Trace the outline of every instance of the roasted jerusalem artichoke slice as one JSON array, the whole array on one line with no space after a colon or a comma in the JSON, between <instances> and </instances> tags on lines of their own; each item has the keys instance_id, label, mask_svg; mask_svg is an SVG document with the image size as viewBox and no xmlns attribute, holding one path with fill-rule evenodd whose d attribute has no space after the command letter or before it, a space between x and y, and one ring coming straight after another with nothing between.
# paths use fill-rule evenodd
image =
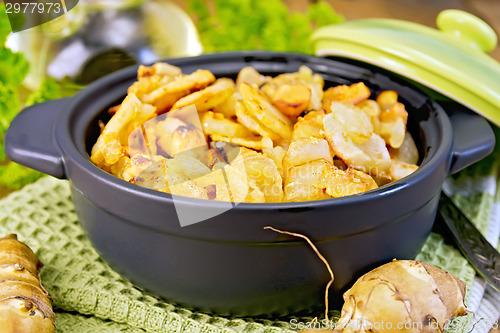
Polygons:
<instances>
[{"instance_id":1,"label":"roasted jerusalem artichoke slice","mask_svg":"<svg viewBox=\"0 0 500 333\"><path fill-rule=\"evenodd\" d=\"M209 111L204 113L201 119L201 123L203 127L203 132L207 135L217 134L222 136L231 137L237 137L242 138L255 136L254 133L244 126L230 119L225 118L223 114Z\"/></svg>"},{"instance_id":2,"label":"roasted jerusalem artichoke slice","mask_svg":"<svg viewBox=\"0 0 500 333\"><path fill-rule=\"evenodd\" d=\"M204 154L208 147L204 134L200 129L192 125L182 126L178 127L172 134L169 152L170 156L175 156L180 153L187 151L191 151L194 155L200 158L205 157L199 154ZM203 149L196 149L201 148Z\"/></svg>"},{"instance_id":3,"label":"roasted jerusalem artichoke slice","mask_svg":"<svg viewBox=\"0 0 500 333\"><path fill-rule=\"evenodd\" d=\"M220 105L235 92L235 84L232 79L222 78L215 81L215 83L203 89L181 98L172 106L172 110L178 109L190 105L195 105L198 112L202 112L210 110Z\"/></svg>"},{"instance_id":4,"label":"roasted jerusalem artichoke slice","mask_svg":"<svg viewBox=\"0 0 500 333\"><path fill-rule=\"evenodd\" d=\"M3 333L52 333L55 331L54 320L55 316L53 311L48 293L42 286L39 277L40 269L42 265L31 249L26 245L18 241L16 235L10 234L0 239L0 331Z\"/></svg>"},{"instance_id":5,"label":"roasted jerusalem artichoke slice","mask_svg":"<svg viewBox=\"0 0 500 333\"><path fill-rule=\"evenodd\" d=\"M115 114L106 125L103 131L99 137L91 152L91 159L93 163L99 166L109 167L118 162L121 157L125 154L123 147L128 145L128 138L130 133L137 127L153 116L155 115L155 108L150 105L144 104L134 95L132 94L127 96Z\"/></svg>"},{"instance_id":6,"label":"roasted jerusalem artichoke slice","mask_svg":"<svg viewBox=\"0 0 500 333\"><path fill-rule=\"evenodd\" d=\"M361 144L371 137L374 131L373 125L369 117L364 111L357 107L343 103L331 102L327 110L331 112L332 116L341 127L342 131L356 144Z\"/></svg>"},{"instance_id":7,"label":"roasted jerusalem artichoke slice","mask_svg":"<svg viewBox=\"0 0 500 333\"><path fill-rule=\"evenodd\" d=\"M345 85L341 85L329 88L325 91L323 95L323 99L325 102L329 102L333 101L346 103L351 104L356 104L361 102L365 100L370 97L371 93L368 87L364 83L360 82L349 86Z\"/></svg>"},{"instance_id":8,"label":"roasted jerusalem artichoke slice","mask_svg":"<svg viewBox=\"0 0 500 333\"><path fill-rule=\"evenodd\" d=\"M272 100L276 100L277 96L282 86L294 86L298 85L306 87L309 89L310 95L308 95L309 102L306 106L304 110L320 110L322 106L321 102L323 97L324 80L319 74L313 74L312 70L306 66L301 66L297 72L293 73L287 73L281 74L271 79L267 79L263 85L262 83L262 90L265 95ZM304 101L304 98L299 100Z\"/></svg>"},{"instance_id":9,"label":"roasted jerusalem artichoke slice","mask_svg":"<svg viewBox=\"0 0 500 333\"><path fill-rule=\"evenodd\" d=\"M305 201L327 199L332 197L326 193L323 183L323 174L326 168L328 168L329 163L323 159L320 159L292 167L288 172L285 182L284 190L285 196L285 201L291 202L296 201Z\"/></svg>"},{"instance_id":10,"label":"roasted jerusalem artichoke slice","mask_svg":"<svg viewBox=\"0 0 500 333\"><path fill-rule=\"evenodd\" d=\"M166 193L170 192L166 175L167 171L164 157L158 155L152 156L141 154L136 154L130 158L130 161L127 166L123 171L124 179L132 182L140 186ZM179 181L185 181L184 177ZM172 176L176 176L177 174L172 174Z\"/></svg>"},{"instance_id":11,"label":"roasted jerusalem artichoke slice","mask_svg":"<svg viewBox=\"0 0 500 333\"><path fill-rule=\"evenodd\" d=\"M198 70L191 74L177 77L172 81L147 94L143 95L140 100L144 103L151 104L157 108L159 114L167 111L181 98L206 87L215 81L215 76L210 71L204 70Z\"/></svg>"},{"instance_id":12,"label":"roasted jerusalem artichoke slice","mask_svg":"<svg viewBox=\"0 0 500 333\"><path fill-rule=\"evenodd\" d=\"M140 99L143 95L148 94L162 86L167 84L173 81L178 77L182 76L182 72L180 68L171 65L166 63L159 62L150 67L145 66L141 65L138 71L138 79L128 90L128 94L134 94Z\"/></svg>"},{"instance_id":13,"label":"roasted jerusalem artichoke slice","mask_svg":"<svg viewBox=\"0 0 500 333\"><path fill-rule=\"evenodd\" d=\"M390 172L391 179L392 181L396 181L405 177L412 173L418 169L417 165L404 162L397 159L392 159L391 163Z\"/></svg>"},{"instance_id":14,"label":"roasted jerusalem artichoke slice","mask_svg":"<svg viewBox=\"0 0 500 333\"><path fill-rule=\"evenodd\" d=\"M346 129L342 121L335 117L336 112L332 112L324 117L324 134L336 155L345 163L349 166L362 171L366 173L378 176L388 173L391 165L391 159L384 140L378 135L368 130L359 129L350 125ZM331 110L343 111L344 107L337 109L333 106ZM356 125L352 125L359 127L361 123ZM363 138L369 134L369 138ZM367 118L369 117L361 111ZM358 143L363 139L363 143Z\"/></svg>"},{"instance_id":15,"label":"roasted jerusalem artichoke slice","mask_svg":"<svg viewBox=\"0 0 500 333\"><path fill-rule=\"evenodd\" d=\"M177 76L182 75L182 71L179 67L171 65L167 63L163 62L156 62L153 66L149 67L143 65L139 66L138 73L138 79L154 76L169 77L173 78Z\"/></svg>"},{"instance_id":16,"label":"roasted jerusalem artichoke slice","mask_svg":"<svg viewBox=\"0 0 500 333\"><path fill-rule=\"evenodd\" d=\"M285 155L286 151L280 146L274 146L274 145L271 139L267 137L264 137L261 142L262 144L262 151L263 155L273 160L277 167L277 168L283 178L283 159Z\"/></svg>"},{"instance_id":17,"label":"roasted jerusalem artichoke slice","mask_svg":"<svg viewBox=\"0 0 500 333\"><path fill-rule=\"evenodd\" d=\"M241 151L240 156L235 159L231 162L232 166L237 167L245 172L248 178L254 182L260 192L264 193L265 202L281 202L283 195L283 180L276 166L272 160L257 152L242 148Z\"/></svg>"},{"instance_id":18,"label":"roasted jerusalem artichoke slice","mask_svg":"<svg viewBox=\"0 0 500 333\"><path fill-rule=\"evenodd\" d=\"M289 117L296 117L303 113L308 107L310 103L311 99L311 90L307 86L300 84L294 84L292 85L283 85L277 88L272 98L272 103L280 112Z\"/></svg>"},{"instance_id":19,"label":"roasted jerusalem artichoke slice","mask_svg":"<svg viewBox=\"0 0 500 333\"><path fill-rule=\"evenodd\" d=\"M311 137L323 139L323 119L326 113L322 110L320 111L312 111L306 114L305 116L297 118L297 121L294 125L292 136L292 141L294 140L310 138Z\"/></svg>"},{"instance_id":20,"label":"roasted jerusalem artichoke slice","mask_svg":"<svg viewBox=\"0 0 500 333\"><path fill-rule=\"evenodd\" d=\"M333 159L327 141L323 139L313 138L301 139L294 141L292 141L283 159L283 172L286 178L287 178L289 170L293 167L317 160L324 160L331 163Z\"/></svg>"},{"instance_id":21,"label":"roasted jerusalem artichoke slice","mask_svg":"<svg viewBox=\"0 0 500 333\"><path fill-rule=\"evenodd\" d=\"M375 127L375 132L381 136L392 148L399 148L402 144L405 136L408 113L402 103L398 102L398 94L394 91L382 91L377 98L377 102L380 107L381 111L378 118L378 123Z\"/></svg>"},{"instance_id":22,"label":"roasted jerusalem artichoke slice","mask_svg":"<svg viewBox=\"0 0 500 333\"><path fill-rule=\"evenodd\" d=\"M252 67L243 67L238 74L236 82L236 87L238 91L242 83L253 84L260 86L270 79L262 75L256 70Z\"/></svg>"},{"instance_id":23,"label":"roasted jerusalem artichoke slice","mask_svg":"<svg viewBox=\"0 0 500 333\"><path fill-rule=\"evenodd\" d=\"M244 104L251 114L254 115L257 120L272 131L277 134L283 139L287 139L291 138L293 126L291 120L284 115L275 108L260 91L258 87L244 83L240 87L240 92Z\"/></svg>"},{"instance_id":24,"label":"roasted jerusalem artichoke slice","mask_svg":"<svg viewBox=\"0 0 500 333\"><path fill-rule=\"evenodd\" d=\"M419 159L419 153L416 145L414 140L412 136L409 132L406 132L402 145L397 149L390 148L391 158L399 160L403 162L416 165Z\"/></svg>"},{"instance_id":25,"label":"roasted jerusalem artichoke slice","mask_svg":"<svg viewBox=\"0 0 500 333\"><path fill-rule=\"evenodd\" d=\"M257 151L261 151L263 147L262 144L262 137L256 137L258 136L242 138L240 137L228 137L217 134L213 134L211 135L210 136L211 140L217 142L222 142L235 144L240 146L252 149Z\"/></svg>"},{"instance_id":26,"label":"roasted jerusalem artichoke slice","mask_svg":"<svg viewBox=\"0 0 500 333\"><path fill-rule=\"evenodd\" d=\"M254 132L259 134L264 137L269 137L272 141L277 141L281 139L280 135L274 132L258 121L256 117L251 112L241 101L237 101L235 106L235 110L238 121L246 127Z\"/></svg>"},{"instance_id":27,"label":"roasted jerusalem artichoke slice","mask_svg":"<svg viewBox=\"0 0 500 333\"><path fill-rule=\"evenodd\" d=\"M323 171L321 182L325 189L325 192L332 197L340 197L357 194L378 188L377 184L371 176L363 172L350 168L345 171L337 168L330 164L329 163Z\"/></svg>"}]
</instances>

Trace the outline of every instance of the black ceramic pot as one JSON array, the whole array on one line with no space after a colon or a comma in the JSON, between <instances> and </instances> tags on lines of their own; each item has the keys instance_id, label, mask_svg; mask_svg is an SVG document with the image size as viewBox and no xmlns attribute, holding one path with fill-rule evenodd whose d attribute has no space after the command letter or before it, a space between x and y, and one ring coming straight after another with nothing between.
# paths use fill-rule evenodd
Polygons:
<instances>
[{"instance_id":1,"label":"black ceramic pot","mask_svg":"<svg viewBox=\"0 0 500 333\"><path fill-rule=\"evenodd\" d=\"M408 177L367 193L341 198L308 202L271 204L241 204L230 210L200 223L181 228L174 208L172 196L130 184L106 173L91 163L88 153L98 137L98 119L108 121L107 108L120 102L136 77L136 67L125 69L101 79L72 97L33 106L21 112L13 122L6 136L6 151L10 159L59 178L70 180L73 201L81 224L97 250L110 265L138 286L173 302L223 314L256 315L293 312L321 305L325 285L330 280L325 266L303 241L263 229L267 225L308 235L332 266L335 276L332 292L334 302L353 280L370 269L394 258L403 259L414 258L427 238L434 221L442 184L446 176L488 155L494 147L494 135L487 121L477 115L461 111L458 105L448 102L445 110L411 83L382 70L355 63L294 54L258 52L238 52L169 60L171 64L181 67L186 74L203 67L219 76L234 77L243 66L252 66L262 73L269 75L295 71L303 64L325 77L326 86L364 81L374 92L389 89L396 90L409 111L409 128L419 146L421 157L420 168ZM224 203L177 197L176 204L194 212L210 213Z\"/></svg>"}]
</instances>

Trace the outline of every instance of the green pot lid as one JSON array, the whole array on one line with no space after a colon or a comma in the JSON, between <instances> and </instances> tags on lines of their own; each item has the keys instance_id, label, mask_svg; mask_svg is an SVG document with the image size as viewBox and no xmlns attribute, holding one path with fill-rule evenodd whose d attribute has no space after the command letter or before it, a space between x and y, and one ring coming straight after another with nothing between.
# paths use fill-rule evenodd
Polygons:
<instances>
[{"instance_id":1,"label":"green pot lid","mask_svg":"<svg viewBox=\"0 0 500 333\"><path fill-rule=\"evenodd\" d=\"M462 104L500 126L500 63L484 53L493 50L497 44L497 37L493 29L482 20L468 13L458 10L445 10L437 16L437 25L440 30L405 21L390 19L367 19L350 21L320 28L314 32L312 38L317 56L339 56L363 61L389 70L414 80Z\"/></svg>"}]
</instances>

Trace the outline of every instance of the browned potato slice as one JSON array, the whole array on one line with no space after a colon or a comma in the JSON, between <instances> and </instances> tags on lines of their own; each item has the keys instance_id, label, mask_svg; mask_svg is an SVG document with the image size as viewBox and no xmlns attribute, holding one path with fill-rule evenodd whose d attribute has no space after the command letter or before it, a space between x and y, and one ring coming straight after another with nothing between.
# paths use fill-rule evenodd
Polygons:
<instances>
[{"instance_id":1,"label":"browned potato slice","mask_svg":"<svg viewBox=\"0 0 500 333\"><path fill-rule=\"evenodd\" d=\"M253 116L242 102L236 102L236 115L239 122L249 129L263 136L264 137L268 137L274 141L278 141L281 137L263 125L256 119L254 115Z\"/></svg>"},{"instance_id":2,"label":"browned potato slice","mask_svg":"<svg viewBox=\"0 0 500 333\"><path fill-rule=\"evenodd\" d=\"M219 105L231 96L235 90L235 85L232 79L222 78L215 81L215 83L199 91L197 91L180 99L172 106L172 110L178 109L192 104L195 105L198 112L203 112L211 109Z\"/></svg>"},{"instance_id":3,"label":"browned potato slice","mask_svg":"<svg viewBox=\"0 0 500 333\"><path fill-rule=\"evenodd\" d=\"M369 165L364 168L362 166L358 169L367 173L375 175L380 176L388 172L391 163L390 160L390 156L384 140L377 134L373 133L371 137L367 141L357 146L367 155L368 155L371 161ZM356 168L356 166L352 166Z\"/></svg>"},{"instance_id":4,"label":"browned potato slice","mask_svg":"<svg viewBox=\"0 0 500 333\"><path fill-rule=\"evenodd\" d=\"M324 138L322 133L323 129L323 118L325 114L323 110L319 111L311 111L303 117L298 117L297 121L294 125L292 136L292 141L300 139L313 137L316 138Z\"/></svg>"},{"instance_id":5,"label":"browned potato slice","mask_svg":"<svg viewBox=\"0 0 500 333\"><path fill-rule=\"evenodd\" d=\"M146 77L150 77L156 75L161 76L165 75L166 76L174 76L182 74L182 70L175 66L171 65L167 63L158 62L150 66L140 65L137 72L137 78L140 79Z\"/></svg>"},{"instance_id":6,"label":"browned potato slice","mask_svg":"<svg viewBox=\"0 0 500 333\"><path fill-rule=\"evenodd\" d=\"M141 97L142 102L155 106L159 113L168 111L179 99L189 94L202 89L206 87L215 81L215 77L210 71L204 70L196 70L194 73L177 78L173 81L156 89L150 93L146 94Z\"/></svg>"},{"instance_id":7,"label":"browned potato slice","mask_svg":"<svg viewBox=\"0 0 500 333\"><path fill-rule=\"evenodd\" d=\"M292 182L313 185L319 188L322 188L322 176L325 169L329 167L326 165L330 165L333 163L320 159L303 164L295 166L289 169L287 176L285 180L285 185L286 185Z\"/></svg>"},{"instance_id":8,"label":"browned potato slice","mask_svg":"<svg viewBox=\"0 0 500 333\"><path fill-rule=\"evenodd\" d=\"M186 126L181 126L176 129L172 134L170 146L170 150L169 155L174 156L182 152L186 152L191 153L195 156L199 158L207 158L204 155L208 149L208 145L205 136L202 131L198 128L192 125ZM197 149L195 148L205 148L203 149Z\"/></svg>"},{"instance_id":9,"label":"browned potato slice","mask_svg":"<svg viewBox=\"0 0 500 333\"><path fill-rule=\"evenodd\" d=\"M246 173L242 170L236 166L232 165L226 167L226 175L228 186L228 195L230 195L230 200L234 202L265 202L265 198L264 193L261 192L248 177ZM256 194L260 194L258 198Z\"/></svg>"},{"instance_id":10,"label":"browned potato slice","mask_svg":"<svg viewBox=\"0 0 500 333\"><path fill-rule=\"evenodd\" d=\"M238 90L242 83L253 84L257 85L258 86L262 85L267 79L266 77L262 75L256 70L252 67L243 67L238 74L236 82L237 91Z\"/></svg>"},{"instance_id":11,"label":"browned potato slice","mask_svg":"<svg viewBox=\"0 0 500 333\"><path fill-rule=\"evenodd\" d=\"M110 166L116 163L124 154L124 146L128 146L128 135L134 128L141 124L155 114L155 107L141 103L137 97L133 94L127 96L116 113L107 124L98 139L91 152L91 159L93 163L99 166Z\"/></svg>"},{"instance_id":12,"label":"browned potato slice","mask_svg":"<svg viewBox=\"0 0 500 333\"><path fill-rule=\"evenodd\" d=\"M382 136L387 143L393 148L399 148L402 144L405 136L408 113L405 108L405 106L397 101L399 95L394 91L383 91L377 98L377 102L382 110L379 116L379 122L375 121L376 124L375 129L376 133Z\"/></svg>"},{"instance_id":13,"label":"browned potato slice","mask_svg":"<svg viewBox=\"0 0 500 333\"><path fill-rule=\"evenodd\" d=\"M374 130L370 117L361 109L355 106L347 104L335 102L331 102L329 108L336 122L340 124L344 133L351 138L354 143L360 144L370 138Z\"/></svg>"},{"instance_id":14,"label":"browned potato slice","mask_svg":"<svg viewBox=\"0 0 500 333\"><path fill-rule=\"evenodd\" d=\"M250 189L246 198L245 197L245 202L250 203L265 203L266 201L266 199L264 193L258 188L254 186L255 187L250 187Z\"/></svg>"},{"instance_id":15,"label":"browned potato slice","mask_svg":"<svg viewBox=\"0 0 500 333\"><path fill-rule=\"evenodd\" d=\"M124 178L129 180L140 186L159 191L168 193L169 189L166 176L167 172L165 163L166 159L161 156L150 156L143 154L138 154L131 157L127 166L123 172ZM181 180L184 181L185 177Z\"/></svg>"},{"instance_id":16,"label":"browned potato slice","mask_svg":"<svg viewBox=\"0 0 500 333\"><path fill-rule=\"evenodd\" d=\"M390 108L382 111L379 117L381 122L389 122L394 121L398 119L402 119L406 127L408 116L408 114L406 110L404 105L402 103L396 102L398 103L393 104Z\"/></svg>"},{"instance_id":17,"label":"browned potato slice","mask_svg":"<svg viewBox=\"0 0 500 333\"><path fill-rule=\"evenodd\" d=\"M412 136L409 132L406 132L402 145L397 149L391 149L390 152L392 158L407 163L416 165L419 159L419 155L418 150Z\"/></svg>"},{"instance_id":18,"label":"browned potato slice","mask_svg":"<svg viewBox=\"0 0 500 333\"><path fill-rule=\"evenodd\" d=\"M145 95L150 93L163 86L175 80L175 77L154 75L155 76L148 76L139 78L139 80L135 82L128 88L127 93L136 95L140 100Z\"/></svg>"},{"instance_id":19,"label":"browned potato slice","mask_svg":"<svg viewBox=\"0 0 500 333\"><path fill-rule=\"evenodd\" d=\"M241 173L237 168L233 168L227 164L222 168L218 169L195 180L197 185L207 190L208 200L216 200L234 202L243 202L245 201L249 191L249 187L246 175L245 173Z\"/></svg>"},{"instance_id":20,"label":"browned potato slice","mask_svg":"<svg viewBox=\"0 0 500 333\"><path fill-rule=\"evenodd\" d=\"M230 164L236 166L239 164L244 163L244 170L248 177L253 180L260 191L264 193L266 202L281 202L283 195L283 180L276 166L272 160L259 153L242 149L242 157L235 160Z\"/></svg>"},{"instance_id":21,"label":"browned potato slice","mask_svg":"<svg viewBox=\"0 0 500 333\"><path fill-rule=\"evenodd\" d=\"M277 168L283 178L283 159L285 155L285 151L282 146L278 146L274 147L274 145L271 139L265 136L262 140L262 153L267 157L273 160L277 167Z\"/></svg>"},{"instance_id":22,"label":"browned potato slice","mask_svg":"<svg viewBox=\"0 0 500 333\"><path fill-rule=\"evenodd\" d=\"M153 66L149 67L148 66L140 65L138 71L138 79L145 77L150 77L155 75L162 76L167 76L174 77L182 74L182 70L178 67L162 62L156 62Z\"/></svg>"},{"instance_id":23,"label":"browned potato slice","mask_svg":"<svg viewBox=\"0 0 500 333\"><path fill-rule=\"evenodd\" d=\"M130 134L128 138L128 152L130 156L137 154L141 154L156 155L157 151L156 138L157 140L156 131L156 126L157 122L154 118L145 122L133 130Z\"/></svg>"},{"instance_id":24,"label":"browned potato slice","mask_svg":"<svg viewBox=\"0 0 500 333\"><path fill-rule=\"evenodd\" d=\"M361 144L356 144L345 132L340 123L334 117L334 113L324 116L324 124L325 136L336 155L344 161L347 165L374 175L378 175L389 172L391 162L389 153L386 147L385 142L379 135L373 133L370 138Z\"/></svg>"},{"instance_id":25,"label":"browned potato slice","mask_svg":"<svg viewBox=\"0 0 500 333\"><path fill-rule=\"evenodd\" d=\"M198 185L195 180L190 180L183 182L179 182L171 186L169 181L170 194L171 193L175 195L207 200L209 199L207 189Z\"/></svg>"},{"instance_id":26,"label":"browned potato slice","mask_svg":"<svg viewBox=\"0 0 500 333\"><path fill-rule=\"evenodd\" d=\"M138 72L138 81L133 84L128 90L128 94L135 94L140 100L143 95L150 93L155 90L162 86L167 84L173 81L177 78L182 76L182 72L180 68L170 65L166 63L157 63L150 67L140 65Z\"/></svg>"},{"instance_id":27,"label":"browned potato slice","mask_svg":"<svg viewBox=\"0 0 500 333\"><path fill-rule=\"evenodd\" d=\"M311 90L304 85L300 84L296 84L292 85L283 85L277 88L272 98L272 103L280 112L289 117L296 117L306 110L310 103L311 97Z\"/></svg>"},{"instance_id":28,"label":"browned potato slice","mask_svg":"<svg viewBox=\"0 0 500 333\"><path fill-rule=\"evenodd\" d=\"M363 82L359 82L349 86L345 85L341 85L329 88L324 92L323 97L323 102L333 101L351 104L356 104L370 97L371 93L370 91Z\"/></svg>"},{"instance_id":29,"label":"browned potato slice","mask_svg":"<svg viewBox=\"0 0 500 333\"><path fill-rule=\"evenodd\" d=\"M178 153L174 158L166 160L166 164L169 172L172 171L179 174L183 174L190 179L196 179L211 173L211 169L209 168L198 159L188 154L184 153Z\"/></svg>"},{"instance_id":30,"label":"browned potato slice","mask_svg":"<svg viewBox=\"0 0 500 333\"><path fill-rule=\"evenodd\" d=\"M234 93L221 103L213 108L214 113L219 113L223 114L226 118L231 118L236 116L236 105L238 101L238 98L239 94L235 93Z\"/></svg>"},{"instance_id":31,"label":"browned potato slice","mask_svg":"<svg viewBox=\"0 0 500 333\"><path fill-rule=\"evenodd\" d=\"M373 178L363 172L350 168L345 171L338 169L331 165L328 165L324 170L322 181L323 185L326 189L326 193L334 197L341 197L369 191L378 187Z\"/></svg>"},{"instance_id":32,"label":"browned potato slice","mask_svg":"<svg viewBox=\"0 0 500 333\"><path fill-rule=\"evenodd\" d=\"M236 144L245 147L250 148L256 150L262 150L262 137L249 137L245 138L235 137L228 137L217 134L213 134L209 136L212 140L213 141L219 141Z\"/></svg>"},{"instance_id":33,"label":"browned potato slice","mask_svg":"<svg viewBox=\"0 0 500 333\"><path fill-rule=\"evenodd\" d=\"M390 170L390 174L392 178L393 181L396 181L407 176L412 173L418 169L418 166L414 164L407 163L396 159L392 159L391 167Z\"/></svg>"},{"instance_id":34,"label":"browned potato slice","mask_svg":"<svg viewBox=\"0 0 500 333\"><path fill-rule=\"evenodd\" d=\"M366 99L361 102L356 104L357 107L361 109L370 117L376 117L378 118L381 112L381 108L380 107L376 101L370 99Z\"/></svg>"},{"instance_id":35,"label":"browned potato slice","mask_svg":"<svg viewBox=\"0 0 500 333\"><path fill-rule=\"evenodd\" d=\"M244 126L232 120L225 118L223 114L208 111L203 114L201 121L204 133L207 135L218 134L222 136L231 137L236 137L245 138L255 136L253 132L252 132Z\"/></svg>"},{"instance_id":36,"label":"browned potato slice","mask_svg":"<svg viewBox=\"0 0 500 333\"><path fill-rule=\"evenodd\" d=\"M317 160L324 160L332 163L333 156L331 154L329 146L326 140L315 138L310 138L308 139L301 139L294 141L292 141L283 159L283 171L286 179L288 176L288 171L293 167Z\"/></svg>"},{"instance_id":37,"label":"browned potato slice","mask_svg":"<svg viewBox=\"0 0 500 333\"><path fill-rule=\"evenodd\" d=\"M393 148L399 148L402 144L404 140L406 131L404 123L402 119L398 118L397 120L389 122L381 122L376 133L380 135L386 142L389 145Z\"/></svg>"},{"instance_id":38,"label":"browned potato slice","mask_svg":"<svg viewBox=\"0 0 500 333\"><path fill-rule=\"evenodd\" d=\"M266 81L262 87L262 91L268 98L273 99L276 92L281 86L288 85L303 85L310 89L311 95L309 105L305 108L308 110L319 110L322 108L322 104L324 81L321 76L317 74L313 74L312 70L306 66L301 66L298 72L292 73L286 73L276 76L276 77Z\"/></svg>"},{"instance_id":39,"label":"browned potato slice","mask_svg":"<svg viewBox=\"0 0 500 333\"><path fill-rule=\"evenodd\" d=\"M129 157L127 156L122 156L118 161L118 162L114 164L109 168L108 172L115 176L124 180L128 182L134 178L134 175L127 172L131 167L131 161Z\"/></svg>"},{"instance_id":40,"label":"browned potato slice","mask_svg":"<svg viewBox=\"0 0 500 333\"><path fill-rule=\"evenodd\" d=\"M162 149L165 153L171 156L173 155L171 146L172 138L173 133L180 127L187 127L187 124L183 121L177 118L173 117L167 117L161 121L159 116L155 127L155 131L157 139L157 143L158 147Z\"/></svg>"},{"instance_id":41,"label":"browned potato slice","mask_svg":"<svg viewBox=\"0 0 500 333\"><path fill-rule=\"evenodd\" d=\"M318 74L314 74L310 68L306 66L300 66L298 73L300 78L311 90L311 98L310 103L307 110L322 110L322 103L324 92L323 93L324 83L324 79Z\"/></svg>"},{"instance_id":42,"label":"browned potato slice","mask_svg":"<svg viewBox=\"0 0 500 333\"><path fill-rule=\"evenodd\" d=\"M185 153L180 153L172 159L167 159L164 161L165 173L164 177L168 186L170 193L177 195L203 199L209 199L208 194L208 188L201 186L198 182L204 177L211 174L211 170L207 167L198 159Z\"/></svg>"},{"instance_id":43,"label":"browned potato slice","mask_svg":"<svg viewBox=\"0 0 500 333\"><path fill-rule=\"evenodd\" d=\"M240 89L244 104L250 113L261 123L284 139L288 139L291 138L292 130L292 124L291 120L278 111L259 90L257 87L242 82Z\"/></svg>"},{"instance_id":44,"label":"browned potato slice","mask_svg":"<svg viewBox=\"0 0 500 333\"><path fill-rule=\"evenodd\" d=\"M285 191L285 196L283 201L288 202L295 202L316 200L320 200L332 198L331 196L327 194L323 188L308 184L304 183L291 182L285 186L284 193Z\"/></svg>"},{"instance_id":45,"label":"browned potato slice","mask_svg":"<svg viewBox=\"0 0 500 333\"><path fill-rule=\"evenodd\" d=\"M303 65L299 68L298 73L298 75L300 79L304 81L304 82L317 84L320 88L322 91L324 87L324 79L318 74L313 74L312 70L308 67Z\"/></svg>"},{"instance_id":46,"label":"browned potato slice","mask_svg":"<svg viewBox=\"0 0 500 333\"><path fill-rule=\"evenodd\" d=\"M324 160L317 160L311 162L293 167L289 170L288 175L285 181L285 185L284 189L285 193L285 201L300 201L317 200L331 198L331 196L327 194L323 186L322 178L323 174L330 163Z\"/></svg>"},{"instance_id":47,"label":"browned potato slice","mask_svg":"<svg viewBox=\"0 0 500 333\"><path fill-rule=\"evenodd\" d=\"M382 111L387 110L393 105L398 102L398 93L394 91L390 90L386 90L382 92L377 96L376 100L380 107Z\"/></svg>"}]
</instances>

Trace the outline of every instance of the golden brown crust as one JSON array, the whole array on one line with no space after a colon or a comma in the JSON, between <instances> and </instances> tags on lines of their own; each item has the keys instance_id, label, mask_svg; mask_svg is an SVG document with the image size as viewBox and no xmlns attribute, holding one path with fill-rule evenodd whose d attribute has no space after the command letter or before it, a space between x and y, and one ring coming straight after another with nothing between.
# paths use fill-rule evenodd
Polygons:
<instances>
[{"instance_id":1,"label":"golden brown crust","mask_svg":"<svg viewBox=\"0 0 500 333\"><path fill-rule=\"evenodd\" d=\"M216 78L210 71L200 69L188 75L182 73L180 68L162 62L149 66L139 66L138 79L128 90L128 95L120 105L110 109L111 119L104 127L92 150L91 159L101 169L126 181L162 191L169 191L168 186L136 174L140 168L134 168L134 155L160 156L169 161L182 153L192 156L214 172L216 163L209 148L212 140L219 145L236 146L240 149L248 148L273 162L282 180L282 195L268 196L265 187L250 183L245 186L245 201L261 202L281 196L285 201L296 201L309 197L313 200L355 194L372 189L403 177L417 169L418 151L406 128L407 113L394 91L383 91L375 100L370 98L370 89L362 82L346 86L331 87L324 92L324 79L306 66L301 66L297 72L280 74L275 77L263 76L253 68L247 66L241 70L235 83L231 78ZM231 197L225 189L205 183L201 188L192 178L184 179L181 172L170 177L191 181L179 191L188 196L191 188L194 196L227 200ZM318 159L329 164L330 179L325 175L322 181L308 184L305 177L295 177L298 171L310 167L316 172ZM151 162L155 174L170 173L161 171L157 162ZM287 171L296 167L294 177L288 179ZM265 159L254 165L266 166Z\"/></svg>"}]
</instances>

